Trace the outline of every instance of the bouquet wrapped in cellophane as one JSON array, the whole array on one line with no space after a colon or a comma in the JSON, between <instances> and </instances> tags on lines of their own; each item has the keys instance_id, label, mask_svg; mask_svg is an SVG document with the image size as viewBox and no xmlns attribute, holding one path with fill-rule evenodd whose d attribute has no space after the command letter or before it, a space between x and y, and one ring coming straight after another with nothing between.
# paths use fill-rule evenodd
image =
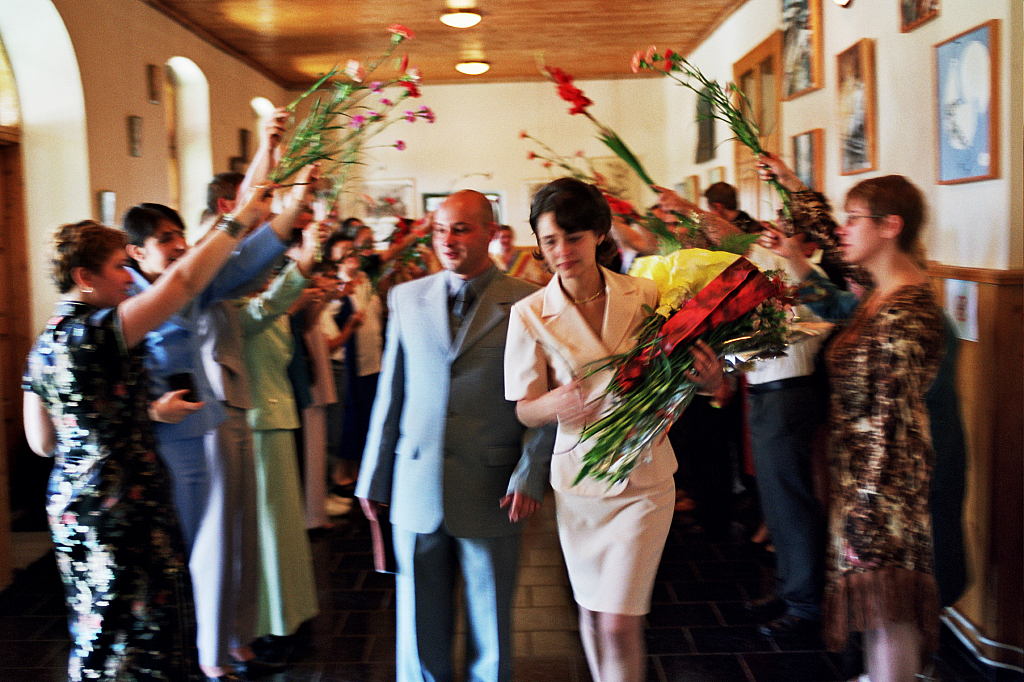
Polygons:
<instances>
[{"instance_id":1,"label":"bouquet wrapped in cellophane","mask_svg":"<svg viewBox=\"0 0 1024 682\"><path fill-rule=\"evenodd\" d=\"M598 420L584 428L581 439L595 441L585 456L575 484L589 476L613 484L625 479L640 462L646 448L663 435L691 401L698 387L686 378L694 363L690 349L697 340L703 340L718 354L743 354L750 358L779 356L785 348L792 305L792 291L776 273L763 273L747 259L728 252L686 249L668 255L638 258L629 274L655 280L659 290L659 306L650 312L633 350L604 359L587 370L591 374L611 369L613 376L603 396L611 405Z\"/></svg>"}]
</instances>

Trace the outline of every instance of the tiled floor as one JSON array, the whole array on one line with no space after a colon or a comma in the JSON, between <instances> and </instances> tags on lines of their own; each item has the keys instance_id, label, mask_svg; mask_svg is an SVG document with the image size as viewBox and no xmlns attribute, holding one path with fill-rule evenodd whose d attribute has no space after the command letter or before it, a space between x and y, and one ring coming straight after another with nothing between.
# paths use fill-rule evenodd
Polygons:
<instances>
[{"instance_id":1,"label":"tiled floor","mask_svg":"<svg viewBox=\"0 0 1024 682\"><path fill-rule=\"evenodd\" d=\"M647 634L650 682L704 681L729 682L823 682L847 679L840 657L823 652L820 642L778 643L759 634L742 610L742 601L759 595L770 574L756 549L742 542L710 542L692 531L683 516L674 524L659 572ZM361 682L394 680L394 578L373 572L367 525L353 514L340 520L333 532L313 544L322 613L314 620L312 642L293 667L268 679L272 682ZM576 615L555 535L552 505L548 499L542 513L532 520L524 541L523 562L515 609L516 682L591 682L578 637ZM15 584L0 595L0 682L46 682L64 679L68 643L63 599L52 553L18 574ZM944 681L980 682L987 679L947 643L936 659L936 678Z\"/></svg>"}]
</instances>

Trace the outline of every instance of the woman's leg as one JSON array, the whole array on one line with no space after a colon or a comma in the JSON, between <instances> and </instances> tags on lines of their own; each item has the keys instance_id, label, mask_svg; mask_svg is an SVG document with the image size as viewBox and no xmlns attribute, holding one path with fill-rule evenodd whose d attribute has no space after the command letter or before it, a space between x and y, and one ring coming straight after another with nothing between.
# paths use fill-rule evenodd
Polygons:
<instances>
[{"instance_id":1,"label":"woman's leg","mask_svg":"<svg viewBox=\"0 0 1024 682\"><path fill-rule=\"evenodd\" d=\"M643 616L625 615L590 611L580 606L580 629L586 654L594 682L643 682L646 676L646 653L643 635Z\"/></svg>"},{"instance_id":2,"label":"woman's leg","mask_svg":"<svg viewBox=\"0 0 1024 682\"><path fill-rule=\"evenodd\" d=\"M882 628L864 631L865 666L871 682L914 682L920 668L921 658L922 636L915 624L907 622L886 623Z\"/></svg>"}]
</instances>

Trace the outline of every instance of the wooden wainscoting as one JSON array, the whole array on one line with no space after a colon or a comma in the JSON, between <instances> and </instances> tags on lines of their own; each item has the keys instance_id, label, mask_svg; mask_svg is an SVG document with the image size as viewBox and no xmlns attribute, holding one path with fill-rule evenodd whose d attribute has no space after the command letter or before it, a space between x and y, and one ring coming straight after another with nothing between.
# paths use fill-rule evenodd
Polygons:
<instances>
[{"instance_id":1,"label":"wooden wainscoting","mask_svg":"<svg viewBox=\"0 0 1024 682\"><path fill-rule=\"evenodd\" d=\"M978 341L961 341L958 381L968 445L967 493L963 518L968 557L969 587L954 609L976 627L981 635L1001 643L1019 647L1024 646L1024 616L1020 605L1024 591L1024 506L1024 469L1022 465L1024 404L1021 397L1024 380L1024 315L1022 311L1022 270L1007 271L966 268L930 263L929 271L940 297L944 297L945 280L952 279L978 283ZM1001 663L1022 666L1021 654L993 647L965 630L983 656Z\"/></svg>"}]
</instances>

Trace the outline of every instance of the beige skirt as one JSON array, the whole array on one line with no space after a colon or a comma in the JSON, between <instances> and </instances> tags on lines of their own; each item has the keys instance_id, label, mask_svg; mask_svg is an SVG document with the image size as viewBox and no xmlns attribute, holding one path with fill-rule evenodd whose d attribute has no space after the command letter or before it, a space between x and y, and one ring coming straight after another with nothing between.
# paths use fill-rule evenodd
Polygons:
<instances>
[{"instance_id":1,"label":"beige skirt","mask_svg":"<svg viewBox=\"0 0 1024 682\"><path fill-rule=\"evenodd\" d=\"M654 580L671 524L674 507L674 480L668 477L663 483L650 487L638 488L628 485L621 494L608 497L575 496L570 492L555 491L556 511L559 536L575 600L581 606L591 611L628 615L644 615L649 612Z\"/></svg>"}]
</instances>

